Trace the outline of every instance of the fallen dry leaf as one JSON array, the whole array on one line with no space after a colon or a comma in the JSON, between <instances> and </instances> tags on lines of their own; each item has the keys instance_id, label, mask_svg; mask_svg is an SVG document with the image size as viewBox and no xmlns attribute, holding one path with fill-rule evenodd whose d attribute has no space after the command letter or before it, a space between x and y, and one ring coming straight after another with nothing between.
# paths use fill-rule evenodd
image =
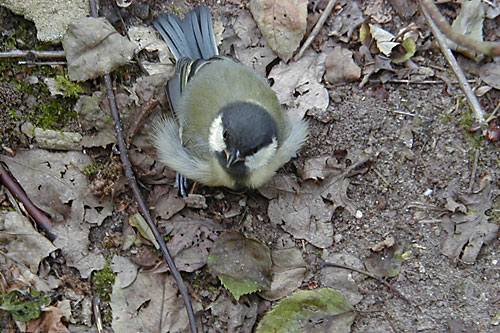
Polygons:
<instances>
[{"instance_id":1,"label":"fallen dry leaf","mask_svg":"<svg viewBox=\"0 0 500 333\"><path fill-rule=\"evenodd\" d=\"M91 193L91 187L86 176L83 171L91 162L90 157L80 152L51 152L44 150L19 150L15 157L0 156L0 159L8 165L9 169L36 205L50 215L55 224L51 231L57 236L53 244L61 249L68 265L77 268L83 277L87 278L93 270L98 270L104 268L105 262L103 255L95 250L89 252L89 232L91 225L100 225L106 217L110 216L112 211L112 203L109 197L99 199Z\"/></svg>"},{"instance_id":2,"label":"fallen dry leaf","mask_svg":"<svg viewBox=\"0 0 500 333\"><path fill-rule=\"evenodd\" d=\"M70 332L68 329L61 321L63 314L62 310L58 309L58 307L50 306L44 310L42 316L27 323L26 328L26 332L32 332L39 333L37 332L50 333L63 333Z\"/></svg>"},{"instance_id":3,"label":"fallen dry leaf","mask_svg":"<svg viewBox=\"0 0 500 333\"><path fill-rule=\"evenodd\" d=\"M227 293L221 293L215 301L208 306L211 311L212 316L216 317L217 320L227 324L227 332L252 332L257 319L257 317L260 301L259 297L256 295L248 295L245 300L245 302L234 302L234 299Z\"/></svg>"},{"instance_id":4,"label":"fallen dry leaf","mask_svg":"<svg viewBox=\"0 0 500 333\"><path fill-rule=\"evenodd\" d=\"M292 112L294 116L302 118L308 110L315 109L321 111L325 111L329 104L329 98L328 91L321 82L324 72L324 63L326 55L325 53L318 54L310 49L305 52L303 57L297 61L289 64L281 63L274 67L271 71L269 75L275 82L272 88L276 93L281 104L285 104L289 108L288 112Z\"/></svg>"},{"instance_id":5,"label":"fallen dry leaf","mask_svg":"<svg viewBox=\"0 0 500 333\"><path fill-rule=\"evenodd\" d=\"M273 264L272 269L272 281L270 290L258 293L260 296L267 300L271 301L280 299L287 296L300 287L305 277L307 271L305 262L302 256L302 252L296 248L285 249L273 250L271 254Z\"/></svg>"},{"instance_id":6,"label":"fallen dry leaf","mask_svg":"<svg viewBox=\"0 0 500 333\"><path fill-rule=\"evenodd\" d=\"M70 79L76 81L85 81L109 73L132 58L136 49L136 45L130 41L126 36L121 36L109 22L104 18L96 18L86 17L75 20L71 23L63 39L62 45L65 51L68 64L68 74Z\"/></svg>"},{"instance_id":7,"label":"fallen dry leaf","mask_svg":"<svg viewBox=\"0 0 500 333\"><path fill-rule=\"evenodd\" d=\"M443 216L442 221L443 228L447 235L443 242L441 250L444 255L454 260L460 260L467 264L473 264L475 261L483 245L487 244L495 239L499 228L498 224L489 222L489 217L485 214L493 206L493 199L497 193L494 193L494 186L489 182L480 192L469 194L459 196L458 200L467 207L467 213L458 212L448 215Z\"/></svg>"},{"instance_id":8,"label":"fallen dry leaf","mask_svg":"<svg viewBox=\"0 0 500 333\"><path fill-rule=\"evenodd\" d=\"M113 287L110 304L113 316L112 325L114 332L180 332L188 327L188 318L182 297L178 293L177 284L172 276L165 274L139 273L134 283L130 286L126 288L122 288L121 275L117 275Z\"/></svg>"},{"instance_id":9,"label":"fallen dry leaf","mask_svg":"<svg viewBox=\"0 0 500 333\"><path fill-rule=\"evenodd\" d=\"M354 61L352 57L353 53L349 50L338 46L331 51L326 58L325 62L325 66L326 72L325 77L329 82L333 84L341 82L348 82L355 81L359 79L361 74L361 69Z\"/></svg>"},{"instance_id":10,"label":"fallen dry leaf","mask_svg":"<svg viewBox=\"0 0 500 333\"><path fill-rule=\"evenodd\" d=\"M35 229L29 220L22 215L16 212L0 213L0 243L5 249L9 257L28 266L33 273L37 273L39 265L41 260L57 249L51 242Z\"/></svg>"},{"instance_id":11,"label":"fallen dry leaf","mask_svg":"<svg viewBox=\"0 0 500 333\"><path fill-rule=\"evenodd\" d=\"M294 52L298 47L306 31L307 19L307 0L252 0L249 5L250 10L262 33L265 37L270 47L277 53L280 58L286 62L292 57Z\"/></svg>"}]
</instances>

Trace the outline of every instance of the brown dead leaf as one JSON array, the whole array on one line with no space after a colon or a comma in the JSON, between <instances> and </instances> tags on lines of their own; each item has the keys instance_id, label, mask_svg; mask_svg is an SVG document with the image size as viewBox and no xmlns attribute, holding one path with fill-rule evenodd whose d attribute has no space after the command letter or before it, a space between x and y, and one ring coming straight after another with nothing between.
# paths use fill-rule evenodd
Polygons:
<instances>
[{"instance_id":1,"label":"brown dead leaf","mask_svg":"<svg viewBox=\"0 0 500 333\"><path fill-rule=\"evenodd\" d=\"M342 1L338 1L342 3L342 10L336 15L331 18L329 23L330 29L329 35L338 37L341 42L348 43L352 35L356 28L364 22L365 18L359 6L358 1L344 0Z\"/></svg>"},{"instance_id":2,"label":"brown dead leaf","mask_svg":"<svg viewBox=\"0 0 500 333\"><path fill-rule=\"evenodd\" d=\"M500 90L500 64L496 62L491 62L481 66L480 71L480 76L483 81L489 85L495 88Z\"/></svg>"},{"instance_id":3,"label":"brown dead leaf","mask_svg":"<svg viewBox=\"0 0 500 333\"><path fill-rule=\"evenodd\" d=\"M44 310L42 316L27 323L26 328L26 332L45 333L61 333L70 332L68 329L61 321L63 314L62 310L58 309L58 307L50 306Z\"/></svg>"},{"instance_id":4,"label":"brown dead leaf","mask_svg":"<svg viewBox=\"0 0 500 333\"><path fill-rule=\"evenodd\" d=\"M296 62L291 62L290 64L280 63L272 69L269 75L275 82L272 88L275 92L281 104L285 104L289 108L288 112L293 112L293 115L302 118L308 110L317 110L324 112L327 108L329 104L329 97L328 92L322 83L324 71L324 63L326 55L325 53L318 54L310 49L305 52L304 56Z\"/></svg>"},{"instance_id":5,"label":"brown dead leaf","mask_svg":"<svg viewBox=\"0 0 500 333\"><path fill-rule=\"evenodd\" d=\"M307 0L252 0L249 6L253 16L262 33L265 37L270 47L277 53L280 58L286 62L291 58L295 50L298 48L306 30L307 20Z\"/></svg>"},{"instance_id":6,"label":"brown dead leaf","mask_svg":"<svg viewBox=\"0 0 500 333\"><path fill-rule=\"evenodd\" d=\"M441 219L443 227L447 235L442 245L441 253L454 260L460 260L467 264L473 264L478 256L482 246L494 240L497 235L499 227L496 223L490 223L486 212L491 209L493 203L493 199L497 194L493 186L490 182L477 193L467 194L459 196L457 200L464 204L467 208L467 213L457 212L450 215L446 215Z\"/></svg>"},{"instance_id":7,"label":"brown dead leaf","mask_svg":"<svg viewBox=\"0 0 500 333\"><path fill-rule=\"evenodd\" d=\"M178 212L182 210L186 205L185 201L178 193L178 189L168 186L154 186L153 191L150 202L150 206L152 209L152 215L154 219L161 219L168 220Z\"/></svg>"},{"instance_id":8,"label":"brown dead leaf","mask_svg":"<svg viewBox=\"0 0 500 333\"><path fill-rule=\"evenodd\" d=\"M348 82L355 81L359 79L361 74L361 69L354 61L352 57L353 53L349 50L338 46L333 49L333 51L328 54L325 61L325 66L326 72L325 77L331 84L342 82Z\"/></svg>"},{"instance_id":9,"label":"brown dead leaf","mask_svg":"<svg viewBox=\"0 0 500 333\"><path fill-rule=\"evenodd\" d=\"M338 170L344 168L334 157L330 156L320 157L310 158L305 161L303 166L300 168L299 173L300 177L304 180L310 179L315 180L322 180L334 174L339 174Z\"/></svg>"},{"instance_id":10,"label":"brown dead leaf","mask_svg":"<svg viewBox=\"0 0 500 333\"><path fill-rule=\"evenodd\" d=\"M380 252L372 253L371 256L366 259L365 264L367 270L372 273L380 277L385 277L385 278L397 276L401 270L402 260L401 251L396 244L393 246L384 248Z\"/></svg>"},{"instance_id":11,"label":"brown dead leaf","mask_svg":"<svg viewBox=\"0 0 500 333\"><path fill-rule=\"evenodd\" d=\"M211 310L211 314L223 323L227 323L227 332L253 332L256 321L261 299L255 295L247 295L245 302L234 302L234 299L227 293L221 293L215 301L207 307Z\"/></svg>"},{"instance_id":12,"label":"brown dead leaf","mask_svg":"<svg viewBox=\"0 0 500 333\"><path fill-rule=\"evenodd\" d=\"M62 43L65 51L68 63L68 73L71 80L79 81L83 81L109 73L116 68L130 60L133 56L136 48L135 44L128 40L127 36L121 36L105 18L96 18L86 17L73 21L70 25Z\"/></svg>"},{"instance_id":13,"label":"brown dead leaf","mask_svg":"<svg viewBox=\"0 0 500 333\"><path fill-rule=\"evenodd\" d=\"M371 17L374 22L379 24L386 23L392 20L392 17L390 13L390 8L386 4L386 0L364 0L363 3L365 7L364 11L365 15Z\"/></svg>"},{"instance_id":14,"label":"brown dead leaf","mask_svg":"<svg viewBox=\"0 0 500 333\"><path fill-rule=\"evenodd\" d=\"M116 277L110 303L113 315L112 326L115 332L181 332L189 325L186 311L182 297L178 293L177 285L173 277L165 274L139 273L134 283L130 286L126 288L121 288L122 283L120 274ZM196 309L197 303L192 305Z\"/></svg>"},{"instance_id":15,"label":"brown dead leaf","mask_svg":"<svg viewBox=\"0 0 500 333\"><path fill-rule=\"evenodd\" d=\"M270 290L258 293L260 296L267 300L271 301L280 299L289 295L298 288L299 288L303 281L307 270L306 268L306 264L299 249L295 248L272 250L271 255L273 264L272 269L272 281Z\"/></svg>"}]
</instances>

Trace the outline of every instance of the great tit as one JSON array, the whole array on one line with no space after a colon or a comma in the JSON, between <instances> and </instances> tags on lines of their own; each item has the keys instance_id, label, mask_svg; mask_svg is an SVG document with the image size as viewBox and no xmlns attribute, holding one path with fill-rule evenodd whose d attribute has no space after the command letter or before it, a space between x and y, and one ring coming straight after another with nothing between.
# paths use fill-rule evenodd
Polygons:
<instances>
[{"instance_id":1,"label":"great tit","mask_svg":"<svg viewBox=\"0 0 500 333\"><path fill-rule=\"evenodd\" d=\"M155 27L166 41L176 61L176 70L174 76L167 84L167 95L174 117L161 118L156 123L152 138L161 162L186 177L209 186L224 186L231 189L256 188L262 185L274 175L277 169L287 162L296 153L306 140L308 133L307 122L283 113L276 95L270 87L267 80L229 56L219 56L212 25L211 15L207 7L201 6L189 12L183 20L171 14L160 14L154 22Z\"/></svg>"}]
</instances>

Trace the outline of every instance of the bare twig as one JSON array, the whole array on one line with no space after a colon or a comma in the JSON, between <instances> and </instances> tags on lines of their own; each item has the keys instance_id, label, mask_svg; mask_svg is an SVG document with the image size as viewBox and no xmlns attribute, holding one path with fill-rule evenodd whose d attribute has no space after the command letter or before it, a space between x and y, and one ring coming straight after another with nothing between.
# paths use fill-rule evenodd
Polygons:
<instances>
[{"instance_id":1,"label":"bare twig","mask_svg":"<svg viewBox=\"0 0 500 333\"><path fill-rule=\"evenodd\" d=\"M94 321L97 329L97 332L100 333L104 332L103 326L101 313L100 308L100 299L98 295L94 296L92 304L93 306Z\"/></svg>"},{"instance_id":2,"label":"bare twig","mask_svg":"<svg viewBox=\"0 0 500 333\"><path fill-rule=\"evenodd\" d=\"M307 49L316 37L330 14L336 2L335 0L329 0L329 1L325 9L321 15L312 31L300 49L298 53L297 53L294 58L294 62L301 58L306 49Z\"/></svg>"},{"instance_id":3,"label":"bare twig","mask_svg":"<svg viewBox=\"0 0 500 333\"><path fill-rule=\"evenodd\" d=\"M465 76L447 44L444 36L439 29L430 14L425 3L430 2L426 0L421 0L420 7L428 24L439 44L442 52L459 81L459 85L465 94L473 111L476 120L483 129L487 126L484 117L484 113Z\"/></svg>"},{"instance_id":4,"label":"bare twig","mask_svg":"<svg viewBox=\"0 0 500 333\"><path fill-rule=\"evenodd\" d=\"M106 74L104 77L106 87L111 111L114 121L120 156L128 183L136 199L140 210L152 231L156 240L158 243L172 274L176 281L180 292L183 298L186 308L192 333L197 333L196 321L190 298L179 271L176 267L174 261L167 248L164 240L158 230L150 215L147 207L143 199L137 182L134 175L131 164L128 158L128 154L124 140L124 136L120 118L117 108L110 75ZM95 0L89 0L92 14L93 17L98 17Z\"/></svg>"},{"instance_id":5,"label":"bare twig","mask_svg":"<svg viewBox=\"0 0 500 333\"><path fill-rule=\"evenodd\" d=\"M433 0L420 0L421 7L425 15L427 20L429 21L428 16L432 17L432 20L447 37L456 43L465 47L490 56L500 56L500 43L479 41L468 37L453 30L445 18L441 14L438 9Z\"/></svg>"},{"instance_id":6,"label":"bare twig","mask_svg":"<svg viewBox=\"0 0 500 333\"><path fill-rule=\"evenodd\" d=\"M22 58L22 57L38 59L59 58L66 58L65 51L46 51L24 50L10 50L12 51L0 52L0 58Z\"/></svg>"},{"instance_id":7,"label":"bare twig","mask_svg":"<svg viewBox=\"0 0 500 333\"><path fill-rule=\"evenodd\" d=\"M18 200L23 204L26 210L39 226L46 232L47 236L50 240L54 240L56 237L50 231L53 226L53 222L49 219L47 215L35 205L33 203L19 184L5 168L0 163L0 180L5 186L14 196Z\"/></svg>"},{"instance_id":8,"label":"bare twig","mask_svg":"<svg viewBox=\"0 0 500 333\"><path fill-rule=\"evenodd\" d=\"M152 98L150 98L141 108L141 109L140 113L136 116L133 122L129 127L129 130L128 130L126 143L128 148L129 146L139 127L139 126L145 117L158 105L159 101Z\"/></svg>"},{"instance_id":9,"label":"bare twig","mask_svg":"<svg viewBox=\"0 0 500 333\"><path fill-rule=\"evenodd\" d=\"M321 261L320 266L325 267L333 267L340 268L356 272L374 279L384 285L396 295L402 299L410 305L413 305L411 301L403 295L389 283L383 279L376 276L366 271L360 270L355 268L340 264L327 262L322 262Z\"/></svg>"}]
</instances>

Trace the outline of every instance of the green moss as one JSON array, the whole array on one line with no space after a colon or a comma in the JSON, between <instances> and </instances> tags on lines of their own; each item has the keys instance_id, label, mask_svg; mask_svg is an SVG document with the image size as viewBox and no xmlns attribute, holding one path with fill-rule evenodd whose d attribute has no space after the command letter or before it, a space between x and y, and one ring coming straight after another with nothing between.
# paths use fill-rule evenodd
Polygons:
<instances>
[{"instance_id":1,"label":"green moss","mask_svg":"<svg viewBox=\"0 0 500 333\"><path fill-rule=\"evenodd\" d=\"M45 129L62 129L69 121L77 119L77 114L68 103L61 101L56 98L51 98L45 102L40 104L35 107L35 112L27 117L27 120L31 121L35 126L44 128Z\"/></svg>"},{"instance_id":2,"label":"green moss","mask_svg":"<svg viewBox=\"0 0 500 333\"><path fill-rule=\"evenodd\" d=\"M104 171L106 166L94 160L86 166L83 171L84 171L85 174L89 176L93 176L100 172Z\"/></svg>"},{"instance_id":3,"label":"green moss","mask_svg":"<svg viewBox=\"0 0 500 333\"><path fill-rule=\"evenodd\" d=\"M55 77L56 85L56 89L64 91L63 96L63 97L70 98L78 98L80 94L84 93L84 89L78 84L73 82L68 78L66 74L61 74L63 75L58 75Z\"/></svg>"},{"instance_id":4,"label":"green moss","mask_svg":"<svg viewBox=\"0 0 500 333\"><path fill-rule=\"evenodd\" d=\"M116 277L111 268L109 259L106 265L102 270L94 272L91 279L93 286L94 291L99 297L101 301L102 307L103 320L107 323L111 323L112 319L112 312L109 304L114 282Z\"/></svg>"}]
</instances>

